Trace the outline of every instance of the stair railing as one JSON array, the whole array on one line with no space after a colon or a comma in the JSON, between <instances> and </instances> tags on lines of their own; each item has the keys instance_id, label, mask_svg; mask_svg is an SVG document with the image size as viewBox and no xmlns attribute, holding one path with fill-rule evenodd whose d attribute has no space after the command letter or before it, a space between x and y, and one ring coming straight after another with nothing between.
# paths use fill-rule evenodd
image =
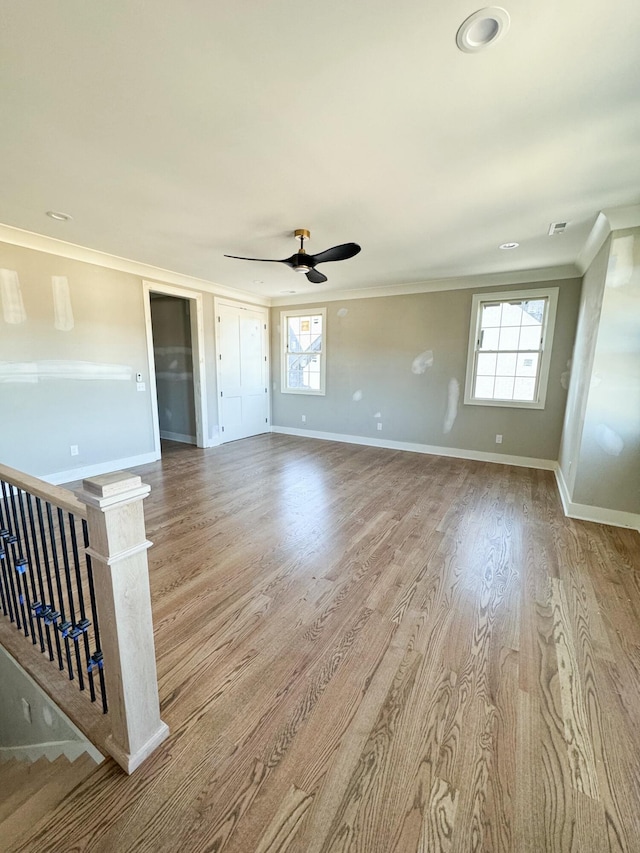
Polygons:
<instances>
[{"instance_id":1,"label":"stair railing","mask_svg":"<svg viewBox=\"0 0 640 853\"><path fill-rule=\"evenodd\" d=\"M142 502L151 489L136 475L118 472L84 480L80 496L0 464L0 608L4 616L71 681L94 702L99 701L108 717L110 730L105 747L129 774L168 736L168 727L160 720L147 557L149 542L146 538Z\"/></svg>"}]
</instances>

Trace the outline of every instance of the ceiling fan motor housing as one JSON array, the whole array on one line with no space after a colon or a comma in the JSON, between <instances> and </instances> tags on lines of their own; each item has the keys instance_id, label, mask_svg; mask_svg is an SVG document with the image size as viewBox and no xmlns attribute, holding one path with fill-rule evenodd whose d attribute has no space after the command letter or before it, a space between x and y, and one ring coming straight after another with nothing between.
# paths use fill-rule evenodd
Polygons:
<instances>
[{"instance_id":1,"label":"ceiling fan motor housing","mask_svg":"<svg viewBox=\"0 0 640 853\"><path fill-rule=\"evenodd\" d=\"M294 257L294 263L293 267L296 272L307 273L313 266L309 256L301 249Z\"/></svg>"}]
</instances>

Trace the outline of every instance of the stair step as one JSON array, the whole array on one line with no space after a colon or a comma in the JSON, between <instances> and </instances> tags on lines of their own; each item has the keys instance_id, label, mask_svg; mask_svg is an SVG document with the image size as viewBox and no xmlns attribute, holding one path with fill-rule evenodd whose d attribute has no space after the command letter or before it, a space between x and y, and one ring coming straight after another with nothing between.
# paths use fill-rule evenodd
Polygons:
<instances>
[{"instance_id":1,"label":"stair step","mask_svg":"<svg viewBox=\"0 0 640 853\"><path fill-rule=\"evenodd\" d=\"M51 763L45 758L26 766L32 770L23 776L23 784L15 789L0 805L0 833L3 849L8 849L23 835L27 833L47 812L53 809L98 765L88 754L84 754L71 763L65 756L60 756Z\"/></svg>"},{"instance_id":2,"label":"stair step","mask_svg":"<svg viewBox=\"0 0 640 853\"><path fill-rule=\"evenodd\" d=\"M12 813L32 792L39 785L41 780L50 772L51 764L45 756L34 762L22 761L15 759L0 764L0 783L3 795L0 804L0 822Z\"/></svg>"}]
</instances>

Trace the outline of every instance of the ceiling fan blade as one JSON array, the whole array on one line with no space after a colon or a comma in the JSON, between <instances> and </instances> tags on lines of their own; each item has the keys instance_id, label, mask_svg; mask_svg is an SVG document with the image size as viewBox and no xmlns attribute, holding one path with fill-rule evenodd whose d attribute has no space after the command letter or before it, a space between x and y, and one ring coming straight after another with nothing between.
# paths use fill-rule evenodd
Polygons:
<instances>
[{"instance_id":1,"label":"ceiling fan blade","mask_svg":"<svg viewBox=\"0 0 640 853\"><path fill-rule=\"evenodd\" d=\"M327 277L315 269L311 269L310 271L306 273L306 277L310 282L315 283L323 283L327 281Z\"/></svg>"},{"instance_id":2,"label":"ceiling fan blade","mask_svg":"<svg viewBox=\"0 0 640 853\"><path fill-rule=\"evenodd\" d=\"M361 251L361 247L355 243L346 243L335 246L317 254L310 256L314 264L322 263L332 261L339 261L348 259L356 255Z\"/></svg>"},{"instance_id":3,"label":"ceiling fan blade","mask_svg":"<svg viewBox=\"0 0 640 853\"><path fill-rule=\"evenodd\" d=\"M295 255L287 259L273 259L251 258L240 256L234 256L225 254L224 257L253 261L266 262L277 262L286 264L292 267L294 266L294 261Z\"/></svg>"}]
</instances>

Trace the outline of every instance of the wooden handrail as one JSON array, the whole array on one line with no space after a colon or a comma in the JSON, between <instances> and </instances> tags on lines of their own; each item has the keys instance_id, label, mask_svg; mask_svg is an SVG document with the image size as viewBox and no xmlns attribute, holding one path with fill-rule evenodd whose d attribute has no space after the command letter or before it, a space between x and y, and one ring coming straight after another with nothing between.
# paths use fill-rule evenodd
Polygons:
<instances>
[{"instance_id":1,"label":"wooden handrail","mask_svg":"<svg viewBox=\"0 0 640 853\"><path fill-rule=\"evenodd\" d=\"M49 484L44 481L0 463L0 479L30 494L40 498L82 519L86 519L87 515L86 506L77 499L73 493L62 487Z\"/></svg>"}]
</instances>

